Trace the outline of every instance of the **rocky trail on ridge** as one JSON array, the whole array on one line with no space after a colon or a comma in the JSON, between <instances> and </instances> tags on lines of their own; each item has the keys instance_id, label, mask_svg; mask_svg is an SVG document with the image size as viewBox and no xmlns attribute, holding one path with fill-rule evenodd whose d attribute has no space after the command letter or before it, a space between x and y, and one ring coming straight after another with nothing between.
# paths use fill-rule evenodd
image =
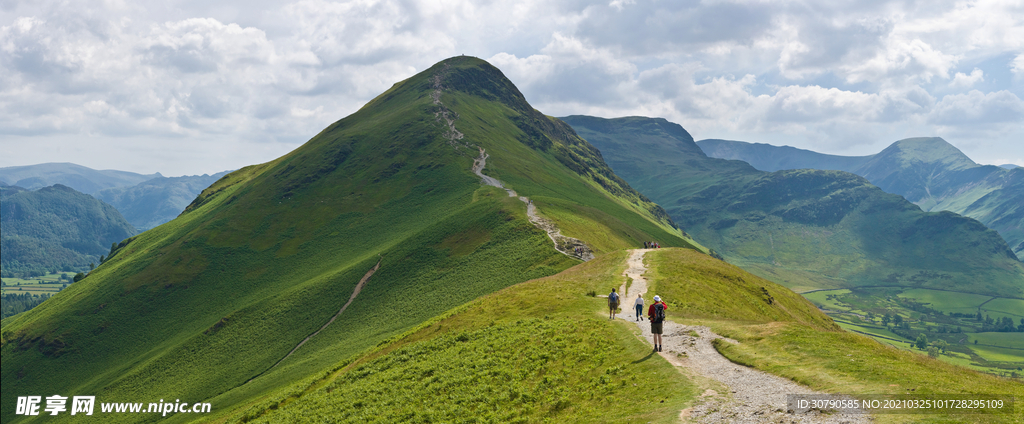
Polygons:
<instances>
[{"instance_id":1,"label":"rocky trail on ridge","mask_svg":"<svg viewBox=\"0 0 1024 424\"><path fill-rule=\"evenodd\" d=\"M483 174L483 170L486 165L486 160L489 156L482 147L476 146L479 151L479 156L475 159L471 170L481 178L483 184L500 188L506 191L510 197L516 197L527 205L527 215L530 222L535 226L545 231L554 244L556 250L565 255L586 261L594 258L592 251L583 241L562 235L556 224L550 220L539 216L535 205L530 199L524 196L517 196L515 191L504 186L502 182L492 177ZM432 77L431 81L433 90L431 94L432 103L439 108L434 117L444 128L442 135L455 149L462 147L472 148L471 144L463 140L464 135L454 126L459 115L446 107L440 99L444 90L444 78L451 67L446 63L442 69Z\"/></svg>"},{"instance_id":2,"label":"rocky trail on ridge","mask_svg":"<svg viewBox=\"0 0 1024 424\"><path fill-rule=\"evenodd\" d=\"M484 148L479 148L480 155L474 161L472 171L481 177L483 184L500 188L506 191L510 197L516 197L527 205L527 217L537 227L545 231L554 244L556 249L563 254L587 261L593 259L594 255L588 246L580 240L563 235L555 223L538 215L536 207L530 199L524 196L518 196L514 190L506 187L498 180L492 177L482 174L488 156Z\"/></svg>"},{"instance_id":3,"label":"rocky trail on ridge","mask_svg":"<svg viewBox=\"0 0 1024 424\"><path fill-rule=\"evenodd\" d=\"M688 326L665 320L663 324L662 349L659 355L675 366L682 368L681 372L692 374L716 381L725 386L728 393L721 393L709 388L702 393L696 405L680 412L680 419L693 422L706 423L728 422L741 423L862 423L874 422L868 414L831 413L826 414L816 410L789 412L787 404L787 394L825 395L790 380L731 362L717 351L712 344L713 339L722 339L730 343L739 342L717 335L706 326ZM647 282L643 275L646 271L642 256L651 249L637 249L632 251L624 276L632 278L632 284L627 288L625 283L621 286L623 315L627 317L633 315L636 296L647 293ZM649 321L636 321L644 340L650 344L652 339ZM645 297L647 303L644 308L643 316L653 296Z\"/></svg>"}]
</instances>

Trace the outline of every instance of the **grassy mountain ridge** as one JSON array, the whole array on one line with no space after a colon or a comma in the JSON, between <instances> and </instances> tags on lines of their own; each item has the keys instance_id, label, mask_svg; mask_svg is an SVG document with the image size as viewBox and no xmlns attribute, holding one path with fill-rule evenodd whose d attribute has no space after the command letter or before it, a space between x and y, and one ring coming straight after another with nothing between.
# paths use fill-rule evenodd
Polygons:
<instances>
[{"instance_id":1,"label":"grassy mountain ridge","mask_svg":"<svg viewBox=\"0 0 1024 424\"><path fill-rule=\"evenodd\" d=\"M1019 258L1024 251L1024 210L1020 200L1024 193L1024 174L1016 167L983 166L974 162L956 148L940 137L900 139L876 155L857 157L826 155L785 146L779 147L766 144L719 140L703 140L696 142L711 157L748 161L758 170L771 171L806 168L847 171L862 176L885 191L903 196L926 211L950 211L976 219L1000 233Z\"/></svg>"},{"instance_id":2,"label":"grassy mountain ridge","mask_svg":"<svg viewBox=\"0 0 1024 424\"><path fill-rule=\"evenodd\" d=\"M503 128L505 133L515 134L520 146L530 147L548 160L539 162L528 160L532 155L513 151L503 154L495 154L488 168L489 174L508 183L519 192L535 197L567 198L579 202L576 190L591 191L582 187L574 189L560 181L541 178L553 172L536 172L535 167L553 159L583 178L589 183L613 195L609 199L650 217L657 225L667 227L670 232L676 226L663 209L632 188L612 171L596 148L578 136L570 126L559 120L546 116L532 108L518 90L496 67L457 67L446 71L445 79L454 89L453 108L465 107L480 112L464 118L460 129L468 139L488 149L488 141L501 136L493 128L507 120L500 117L503 112L494 109L493 103L501 103L514 111L510 119L516 128ZM620 208L606 207L606 211L613 212Z\"/></svg>"},{"instance_id":3,"label":"grassy mountain ridge","mask_svg":"<svg viewBox=\"0 0 1024 424\"><path fill-rule=\"evenodd\" d=\"M0 187L0 226L2 230L2 266L6 273L40 270L84 270L91 263L98 264L100 256L109 253L111 243L116 243L135 234L136 230L115 208L88 195L61 184L32 191L16 187Z\"/></svg>"},{"instance_id":4,"label":"grassy mountain ridge","mask_svg":"<svg viewBox=\"0 0 1024 424\"><path fill-rule=\"evenodd\" d=\"M272 397L268 401L231 414L229 422L238 418L261 422L313 422L328 414L339 422L444 421L473 418L482 422L529 422L552 419L586 422L619 422L635 419L658 422L675 422L681 409L693 404L699 393L694 382L676 371L634 336L632 322L610 321L601 312L606 300L585 294L621 284L627 252L617 250L552 276L522 283L475 300L385 344L350 363L338 364L338 370ZM723 317L751 322L799 322L817 330L837 331L831 320L798 295L721 262L685 248L673 263L686 270L685 276L677 274L677 269L663 272L682 293L672 299L670 309L690 310L686 305L694 303L690 317ZM765 311L755 303L737 302L734 309L714 311L709 306L722 299L698 298L690 284L706 284L730 298L756 292L755 302L761 303L760 286L780 292L776 306ZM648 381L657 373L658 381Z\"/></svg>"},{"instance_id":5,"label":"grassy mountain ridge","mask_svg":"<svg viewBox=\"0 0 1024 424\"><path fill-rule=\"evenodd\" d=\"M662 240L664 245L695 247L648 201L599 166L601 159L565 126L535 112L526 117L501 72L477 58L452 58L397 84L353 114L334 123L299 148L276 160L231 172L203 191L177 219L135 237L86 279L3 326L3 421L12 419L15 393L89 393L105 399L211 399L221 408L231 408L312 375L465 302L516 283L556 273L579 262L555 251L548 236L527 221L524 204L494 187L483 186L470 169L482 146L490 155L485 171L528 197L568 235L587 239L571 229L606 228L615 233L592 246L597 253L640 244L644 240ZM261 375L305 337L317 330L349 299L359 278L380 260L381 266L343 315L276 368ZM453 139L442 112L454 117L454 127L465 137ZM152 418L120 416L125 422ZM602 212L574 216L573 210Z\"/></svg>"},{"instance_id":6,"label":"grassy mountain ridge","mask_svg":"<svg viewBox=\"0 0 1024 424\"><path fill-rule=\"evenodd\" d=\"M705 401L706 389L723 390L721 386L676 370L639 340L633 322L606 319L605 300L587 295L621 284L628 252L618 250L548 277L521 283L464 304L323 373L214 418L220 422L319 422L327 418L338 422L443 422L470 419L480 422L570 421L575 422L678 422L681 410ZM1022 393L1018 383L951 366L925 356L899 351L837 328L835 323L801 296L735 267L691 250L667 248L649 252L645 258L650 284L648 294L659 293L669 302L669 318L687 324L706 325L741 342L737 346L721 342L717 348L733 360L794 379L817 390L854 394L902 394L907 392L952 394ZM1013 422L1019 415L876 415L878 422L946 422L971 418L985 422ZM765 303L765 291L775 299L772 304Z\"/></svg>"},{"instance_id":7,"label":"grassy mountain ridge","mask_svg":"<svg viewBox=\"0 0 1024 424\"><path fill-rule=\"evenodd\" d=\"M973 220L950 213L926 213L898 196L883 192L863 178L839 171L795 170L769 173L758 171L744 162L707 158L680 127L663 120L637 117L610 119L571 116L563 119L602 151L611 166L631 184L665 207L671 216L701 242L754 273L799 289L892 285L897 286L930 287L1019 298L1024 294L1024 270L999 235ZM604 121L599 128L592 123Z\"/></svg>"}]
</instances>

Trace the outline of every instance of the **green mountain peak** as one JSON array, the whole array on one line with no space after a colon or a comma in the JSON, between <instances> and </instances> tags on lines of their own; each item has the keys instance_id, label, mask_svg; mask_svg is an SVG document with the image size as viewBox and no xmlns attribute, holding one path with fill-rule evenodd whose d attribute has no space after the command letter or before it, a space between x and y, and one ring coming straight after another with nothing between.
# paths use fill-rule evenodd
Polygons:
<instances>
[{"instance_id":1,"label":"green mountain peak","mask_svg":"<svg viewBox=\"0 0 1024 424\"><path fill-rule=\"evenodd\" d=\"M905 163L918 162L928 164L940 164L947 170L960 170L980 166L954 146L943 139L938 137L921 137L898 140L877 155L881 157L892 155L900 157Z\"/></svg>"},{"instance_id":2,"label":"green mountain peak","mask_svg":"<svg viewBox=\"0 0 1024 424\"><path fill-rule=\"evenodd\" d=\"M2 404L12 406L18 393L87 393L102 397L210 399L221 408L231 408L330 368L472 299L527 280L555 274L580 262L571 247L555 246L540 222L546 222L598 255L655 240L666 246L698 248L661 209L615 175L596 150L564 123L534 110L502 73L488 63L472 57L454 57L394 85L353 114L335 122L295 150L275 160L230 172L202 192L178 218L126 241L90 275L34 309L3 322ZM482 184L472 166L484 151L488 157L482 172L528 200L513 199L501 189ZM379 262L379 267L357 293L356 284ZM4 406L2 421L10 421L14 410Z\"/></svg>"}]
</instances>

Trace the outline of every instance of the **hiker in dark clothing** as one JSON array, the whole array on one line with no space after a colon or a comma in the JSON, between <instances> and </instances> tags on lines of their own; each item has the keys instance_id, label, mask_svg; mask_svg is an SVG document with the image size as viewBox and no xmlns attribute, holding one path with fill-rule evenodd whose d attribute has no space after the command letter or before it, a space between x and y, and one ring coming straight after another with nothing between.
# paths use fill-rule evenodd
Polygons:
<instances>
[{"instance_id":1,"label":"hiker in dark clothing","mask_svg":"<svg viewBox=\"0 0 1024 424\"><path fill-rule=\"evenodd\" d=\"M662 344L663 322L667 309L667 305L661 300L660 296L655 296L654 301L649 308L648 312L648 316L651 323L651 331L653 336L654 350L658 352L662 352Z\"/></svg>"},{"instance_id":2,"label":"hiker in dark clothing","mask_svg":"<svg viewBox=\"0 0 1024 424\"><path fill-rule=\"evenodd\" d=\"M610 319L614 319L617 309L619 305L619 297L614 288L613 288L611 292L608 297L608 303L610 311L609 314Z\"/></svg>"}]
</instances>

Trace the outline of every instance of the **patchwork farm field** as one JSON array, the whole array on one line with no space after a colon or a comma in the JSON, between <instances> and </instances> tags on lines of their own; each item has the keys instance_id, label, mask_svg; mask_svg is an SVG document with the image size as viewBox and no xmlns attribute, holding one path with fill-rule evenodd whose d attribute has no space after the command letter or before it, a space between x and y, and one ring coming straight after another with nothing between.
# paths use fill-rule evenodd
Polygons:
<instances>
[{"instance_id":1,"label":"patchwork farm field","mask_svg":"<svg viewBox=\"0 0 1024 424\"><path fill-rule=\"evenodd\" d=\"M2 278L2 285L0 285L0 293L5 294L19 294L28 293L33 295L50 294L55 294L68 285L75 274L74 272L63 272L59 273L52 273L42 276L25 279L17 278Z\"/></svg>"},{"instance_id":2,"label":"patchwork farm field","mask_svg":"<svg viewBox=\"0 0 1024 424\"><path fill-rule=\"evenodd\" d=\"M1024 300L929 289L883 288L821 290L805 293L804 297L829 314L844 329L871 337L880 343L937 357L947 362L994 374L1012 377L1021 374L1024 363L1024 332L1019 332L1021 321L1020 311L1024 311ZM1012 321L1016 332L992 331L994 327L1008 319ZM923 334L927 341L924 349L918 347L917 340Z\"/></svg>"},{"instance_id":3,"label":"patchwork farm field","mask_svg":"<svg viewBox=\"0 0 1024 424\"><path fill-rule=\"evenodd\" d=\"M996 298L981 306L983 313L991 313L994 318L996 315L1003 316L1007 316L1019 321L1019 319L1024 318L1024 300L1018 299Z\"/></svg>"},{"instance_id":4,"label":"patchwork farm field","mask_svg":"<svg viewBox=\"0 0 1024 424\"><path fill-rule=\"evenodd\" d=\"M1024 356L1024 349L1015 349L1002 347L986 346L979 345L975 346L971 346L971 349L987 360L995 362L1006 362L1021 363Z\"/></svg>"}]
</instances>

